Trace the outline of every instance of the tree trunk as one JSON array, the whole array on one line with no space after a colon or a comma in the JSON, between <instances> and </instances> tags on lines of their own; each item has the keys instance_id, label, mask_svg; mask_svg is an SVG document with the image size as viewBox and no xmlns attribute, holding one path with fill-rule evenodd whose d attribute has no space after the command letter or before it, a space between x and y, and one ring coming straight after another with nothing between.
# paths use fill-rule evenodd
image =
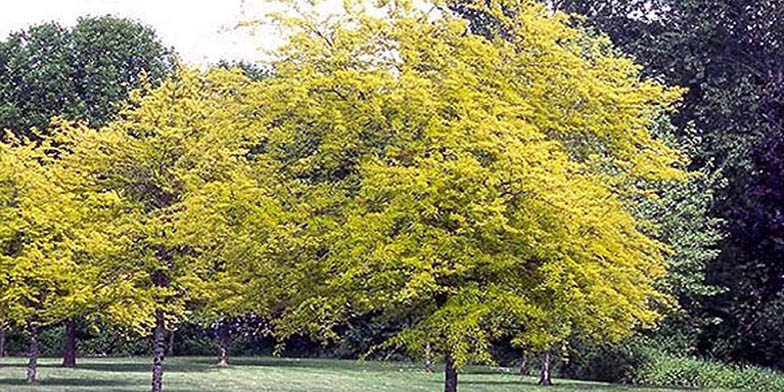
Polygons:
<instances>
[{"instance_id":1,"label":"tree trunk","mask_svg":"<svg viewBox=\"0 0 784 392\"><path fill-rule=\"evenodd\" d=\"M526 354L524 353L521 358L521 364L520 362L519 372L520 376L528 376L528 367L527 360L528 358Z\"/></svg>"},{"instance_id":2,"label":"tree trunk","mask_svg":"<svg viewBox=\"0 0 784 392\"><path fill-rule=\"evenodd\" d=\"M165 350L164 339L165 341L165 323L163 311L159 310L155 313L156 323L153 334L153 356L152 379L152 392L162 392L163 363Z\"/></svg>"},{"instance_id":3,"label":"tree trunk","mask_svg":"<svg viewBox=\"0 0 784 392\"><path fill-rule=\"evenodd\" d=\"M544 386L548 386L552 385L550 370L550 366L551 356L549 351L543 354L542 359L540 375L539 384Z\"/></svg>"},{"instance_id":4,"label":"tree trunk","mask_svg":"<svg viewBox=\"0 0 784 392\"><path fill-rule=\"evenodd\" d=\"M68 320L66 323L66 327L64 344L63 351L63 360L62 367L69 368L76 368L76 340L77 328L75 320Z\"/></svg>"},{"instance_id":5,"label":"tree trunk","mask_svg":"<svg viewBox=\"0 0 784 392\"><path fill-rule=\"evenodd\" d=\"M5 355L5 337L6 337L5 333L6 333L4 328L0 327L0 358L4 357Z\"/></svg>"},{"instance_id":6,"label":"tree trunk","mask_svg":"<svg viewBox=\"0 0 784 392\"><path fill-rule=\"evenodd\" d=\"M167 356L171 357L174 356L174 348L175 336L175 332L176 331L172 330L169 335L169 338L167 348Z\"/></svg>"},{"instance_id":7,"label":"tree trunk","mask_svg":"<svg viewBox=\"0 0 784 392\"><path fill-rule=\"evenodd\" d=\"M30 335L29 358L26 381L27 384L33 384L36 380L37 368L37 364L39 352L38 332L38 328L32 325L29 329Z\"/></svg>"},{"instance_id":8,"label":"tree trunk","mask_svg":"<svg viewBox=\"0 0 784 392\"><path fill-rule=\"evenodd\" d=\"M425 370L432 373L434 371L433 364L432 355L432 351L430 342L427 342L425 346Z\"/></svg>"},{"instance_id":9,"label":"tree trunk","mask_svg":"<svg viewBox=\"0 0 784 392\"><path fill-rule=\"evenodd\" d=\"M219 349L218 361L216 366L222 368L228 367L228 348L229 334L228 327L225 320L220 324L218 329L217 334Z\"/></svg>"},{"instance_id":10,"label":"tree trunk","mask_svg":"<svg viewBox=\"0 0 784 392\"><path fill-rule=\"evenodd\" d=\"M458 375L456 367L453 359L451 353L447 352L445 358L445 381L444 388L445 392L457 392L458 380Z\"/></svg>"}]
</instances>

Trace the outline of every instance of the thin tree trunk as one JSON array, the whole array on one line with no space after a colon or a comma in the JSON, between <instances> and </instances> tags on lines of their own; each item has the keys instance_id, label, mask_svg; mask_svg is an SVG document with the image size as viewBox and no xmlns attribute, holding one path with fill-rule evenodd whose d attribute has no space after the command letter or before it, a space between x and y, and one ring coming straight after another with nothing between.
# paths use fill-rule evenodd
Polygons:
<instances>
[{"instance_id":1,"label":"thin tree trunk","mask_svg":"<svg viewBox=\"0 0 784 392\"><path fill-rule=\"evenodd\" d=\"M62 367L69 368L76 368L76 339L77 329L76 322L73 320L68 320L66 323L66 330L63 351L63 360Z\"/></svg>"},{"instance_id":2,"label":"thin tree trunk","mask_svg":"<svg viewBox=\"0 0 784 392\"><path fill-rule=\"evenodd\" d=\"M172 357L170 356L174 356L174 348L175 336L175 332L176 331L172 330L169 335L169 338L167 348L167 356Z\"/></svg>"},{"instance_id":3,"label":"thin tree trunk","mask_svg":"<svg viewBox=\"0 0 784 392\"><path fill-rule=\"evenodd\" d=\"M527 360L528 358L526 354L524 353L521 358L521 364L520 362L519 372L520 376L528 376L528 365Z\"/></svg>"},{"instance_id":4,"label":"thin tree trunk","mask_svg":"<svg viewBox=\"0 0 784 392\"><path fill-rule=\"evenodd\" d=\"M155 313L156 323L153 334L153 356L152 379L152 392L162 392L163 364L165 349L164 341L165 339L165 323L163 311L159 310Z\"/></svg>"},{"instance_id":5,"label":"thin tree trunk","mask_svg":"<svg viewBox=\"0 0 784 392\"><path fill-rule=\"evenodd\" d=\"M447 352L445 358L445 377L444 392L457 392L458 380L458 375L456 367L453 359L451 353Z\"/></svg>"},{"instance_id":6,"label":"thin tree trunk","mask_svg":"<svg viewBox=\"0 0 784 392\"><path fill-rule=\"evenodd\" d=\"M4 328L0 327L0 358L4 357L5 355L5 343L6 333Z\"/></svg>"},{"instance_id":7,"label":"thin tree trunk","mask_svg":"<svg viewBox=\"0 0 784 392\"><path fill-rule=\"evenodd\" d=\"M33 384L36 380L37 368L37 364L39 352L38 332L38 328L32 325L29 329L30 335L29 360L27 369L26 384Z\"/></svg>"},{"instance_id":8,"label":"thin tree trunk","mask_svg":"<svg viewBox=\"0 0 784 392\"><path fill-rule=\"evenodd\" d=\"M427 342L425 346L425 370L428 372L434 372L432 356L432 352L431 343Z\"/></svg>"},{"instance_id":9,"label":"thin tree trunk","mask_svg":"<svg viewBox=\"0 0 784 392\"><path fill-rule=\"evenodd\" d=\"M552 385L550 367L551 355L549 351L548 351L543 354L542 359L541 367L539 384L544 386L548 386Z\"/></svg>"},{"instance_id":10,"label":"thin tree trunk","mask_svg":"<svg viewBox=\"0 0 784 392\"><path fill-rule=\"evenodd\" d=\"M228 361L228 348L229 334L228 327L225 320L219 325L217 337L219 348L219 354L217 360L217 367L224 368L229 366Z\"/></svg>"}]
</instances>

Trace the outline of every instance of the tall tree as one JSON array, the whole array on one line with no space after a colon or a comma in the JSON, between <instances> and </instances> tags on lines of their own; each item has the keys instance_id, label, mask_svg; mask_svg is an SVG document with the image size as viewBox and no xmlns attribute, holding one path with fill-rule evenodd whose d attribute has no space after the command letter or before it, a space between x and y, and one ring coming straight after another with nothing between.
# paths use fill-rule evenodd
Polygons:
<instances>
[{"instance_id":1,"label":"tall tree","mask_svg":"<svg viewBox=\"0 0 784 392\"><path fill-rule=\"evenodd\" d=\"M387 318L414 318L414 322L389 342L418 351L429 345L445 358L445 391L456 391L458 370L471 360L490 360L488 346L493 339L515 336L519 343L548 349L564 329L579 330L605 340L626 336L635 325L655 323L659 316L651 303L661 297L653 282L663 274L663 245L643 234L623 203L621 189L611 184L624 178L677 179L683 174L672 166L680 161L678 153L651 137L650 130L662 109L668 109L681 93L640 77L639 70L629 59L616 55L606 40L594 38L570 26L569 18L530 1L516 4L516 12L506 13L481 1L472 6L494 17L511 38L506 40L468 34L466 22L444 10L436 19L402 2L393 2L384 17L373 17L351 2L344 16L323 21L314 16L284 21L297 29L275 65L275 77L268 82L265 119L271 127L271 151L289 152L292 182L319 201L316 217L333 222L311 271L316 285L300 294L300 305L277 322L279 328L331 335L333 325L346 315L380 312ZM594 172L590 164L599 152L607 152L618 174Z\"/></svg>"},{"instance_id":2,"label":"tall tree","mask_svg":"<svg viewBox=\"0 0 784 392\"><path fill-rule=\"evenodd\" d=\"M39 139L49 132L51 117L62 116L68 119L83 121L94 126L105 124L120 110L130 90L137 88L143 79L155 84L171 72L173 65L173 52L164 46L151 28L130 20L107 16L81 18L73 28L65 28L53 22L31 27L24 31L14 32L0 44L0 130L9 129L15 135ZM76 350L77 320L65 320L66 332L63 354L63 367L76 366Z\"/></svg>"},{"instance_id":3,"label":"tall tree","mask_svg":"<svg viewBox=\"0 0 784 392\"><path fill-rule=\"evenodd\" d=\"M726 287L726 291L707 300L693 311L717 318L720 322L708 329L702 339L701 348L721 357L781 367L784 348L774 332L782 328L774 315L782 305L784 266L779 257L777 211L780 207L777 196L779 148L777 144L784 133L783 112L784 29L779 22L784 16L784 10L778 1L768 0L754 2L722 0L662 0L644 3L654 11L635 15L611 0L569 0L560 2L561 9L585 13L590 24L609 34L622 50L636 57L648 75L661 75L667 82L688 87L683 109L673 118L682 137L692 128L701 144L692 166L698 169L713 164L728 181L727 186L717 190L711 212L727 222L728 235L717 262L710 265L708 278L713 284Z\"/></svg>"},{"instance_id":4,"label":"tall tree","mask_svg":"<svg viewBox=\"0 0 784 392\"><path fill-rule=\"evenodd\" d=\"M215 70L203 75L196 71L182 69L160 87L143 94L133 94L133 105L116 120L98 131L76 126L66 129L58 140L70 152L61 159L63 164L80 171L94 190L112 190L122 195L122 199L132 210L127 214L139 224L132 243L124 250L137 260L126 265L137 279L133 283L133 293L148 300L140 310L142 319L149 320L153 339L152 392L160 392L162 388L165 331L174 327L187 311L205 303L215 304L214 297L230 298L222 294L223 290L237 290L242 282L233 279L235 269L269 272L271 265L256 257L274 244L259 237L269 233L275 234L278 213L283 210L266 185L265 161L255 152L264 136L264 126L255 116L259 100L250 80L239 71Z\"/></svg>"}]
</instances>

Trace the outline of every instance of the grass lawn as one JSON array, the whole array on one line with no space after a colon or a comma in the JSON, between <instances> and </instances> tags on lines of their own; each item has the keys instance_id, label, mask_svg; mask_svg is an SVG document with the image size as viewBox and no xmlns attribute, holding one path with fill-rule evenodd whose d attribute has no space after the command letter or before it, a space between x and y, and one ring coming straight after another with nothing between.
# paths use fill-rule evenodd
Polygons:
<instances>
[{"instance_id":1,"label":"grass lawn","mask_svg":"<svg viewBox=\"0 0 784 392\"><path fill-rule=\"evenodd\" d=\"M165 361L164 388L165 392L217 391L258 392L265 391L288 392L384 392L442 391L443 374L424 372L419 364L383 362L360 362L356 361L266 358L234 358L231 367L226 369L213 368L213 358L173 357ZM79 359L77 369L59 369L60 359L43 359L40 364L37 385L31 387L23 384L26 362L24 358L0 358L0 391L68 392L73 391L129 392L149 390L151 360L147 358L121 358ZM557 385L549 388L536 387L536 378L522 378L509 369L470 367L460 377L459 391L496 392L540 392L544 390L551 392L581 391L608 392L630 391L639 392L674 392L674 389L626 387L555 379Z\"/></svg>"}]
</instances>

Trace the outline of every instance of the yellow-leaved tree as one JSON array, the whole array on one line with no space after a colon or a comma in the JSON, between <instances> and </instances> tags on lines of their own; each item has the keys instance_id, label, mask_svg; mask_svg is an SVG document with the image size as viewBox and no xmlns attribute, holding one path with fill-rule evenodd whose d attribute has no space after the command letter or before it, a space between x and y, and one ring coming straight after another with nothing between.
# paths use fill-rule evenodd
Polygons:
<instances>
[{"instance_id":1,"label":"yellow-leaved tree","mask_svg":"<svg viewBox=\"0 0 784 392\"><path fill-rule=\"evenodd\" d=\"M30 336L30 357L26 379L29 384L36 380L38 348L38 334L41 329L75 317L83 316L103 320L122 319L127 313L127 276L115 267L124 264L123 251L130 238L125 235L133 224L125 218L125 210L116 192L88 192L79 173L66 169L58 158L63 153L46 139L34 143L9 137L10 142L0 144L0 244L0 316L15 327L26 331Z\"/></svg>"},{"instance_id":2,"label":"yellow-leaved tree","mask_svg":"<svg viewBox=\"0 0 784 392\"><path fill-rule=\"evenodd\" d=\"M280 334L303 332L329 337L343 317L373 312L414 322L388 343L418 351L430 346L445 357L445 391L456 391L458 368L471 361L490 361L489 346L494 339L512 339L518 346L545 350L574 331L599 339L616 339L658 320L657 304L667 300L653 283L664 274L664 246L641 232L622 201L635 189L623 185L636 178L652 182L682 178L679 154L651 136L649 129L662 111L670 111L682 92L642 78L637 65L616 53L608 42L573 27L567 15L551 12L535 1L481 1L473 5L494 18L499 34L478 35L444 3L383 2L372 5L348 0L341 14L325 17L304 2L292 2L298 12L275 15L291 34L274 65L275 76L263 82L264 106L259 118L269 127L269 153L287 164L280 170L282 180L299 188L297 196L311 208L309 218L326 228L308 274L312 287L292 294L289 311L276 323ZM613 170L597 170L597 162L606 162Z\"/></svg>"},{"instance_id":3,"label":"yellow-leaved tree","mask_svg":"<svg viewBox=\"0 0 784 392\"><path fill-rule=\"evenodd\" d=\"M160 392L162 388L165 331L176 327L177 323L199 307L209 306L208 313L228 313L249 310L243 296L248 292L247 274L252 273L265 277L269 271L276 240L285 241L286 229L278 227L285 212L270 183L269 166L263 158L265 127L257 119L257 110L262 98L241 71L216 70L203 74L197 70L181 69L157 89L138 91L132 94L130 106L116 120L97 131L71 124L56 141L68 152L60 160L64 166L80 173L94 193L109 190L118 194L129 210L126 216L138 224L124 250L128 261L122 268L136 276L129 298L136 298L137 326L153 334L152 392ZM275 294L272 289L257 295ZM265 301L256 301L255 310Z\"/></svg>"}]
</instances>

